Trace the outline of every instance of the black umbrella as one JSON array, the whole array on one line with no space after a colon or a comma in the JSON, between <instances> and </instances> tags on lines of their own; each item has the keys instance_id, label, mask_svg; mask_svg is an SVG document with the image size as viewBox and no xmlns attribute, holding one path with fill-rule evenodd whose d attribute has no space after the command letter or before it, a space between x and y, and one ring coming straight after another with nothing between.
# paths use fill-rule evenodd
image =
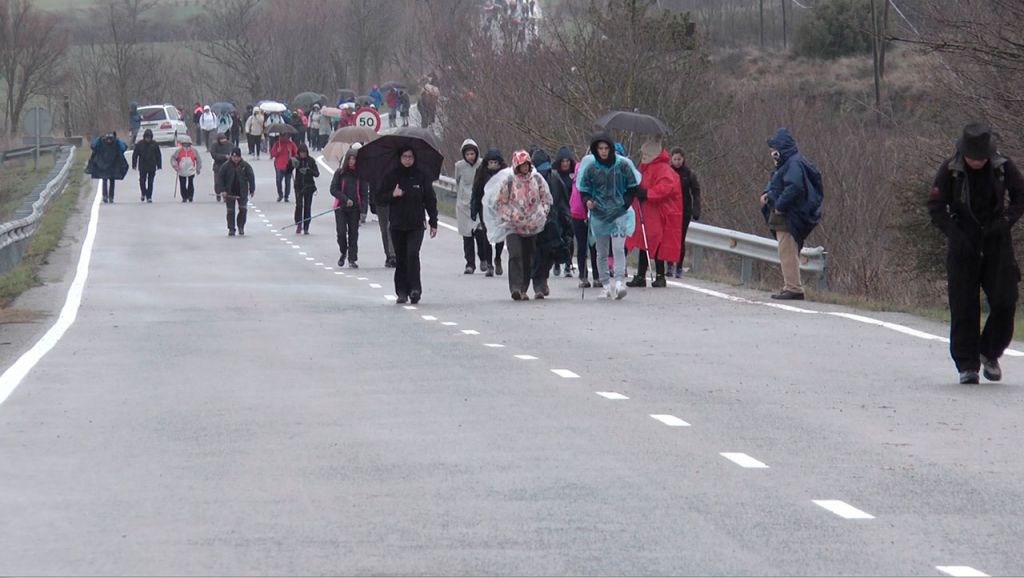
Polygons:
<instances>
[{"instance_id":1,"label":"black umbrella","mask_svg":"<svg viewBox=\"0 0 1024 578\"><path fill-rule=\"evenodd\" d=\"M393 81L389 81L384 83L379 86L380 92L386 92L392 89L403 90L408 89L405 83Z\"/></svg>"},{"instance_id":2,"label":"black umbrella","mask_svg":"<svg viewBox=\"0 0 1024 578\"><path fill-rule=\"evenodd\" d=\"M444 159L435 135L431 130L415 127L403 127L390 134L382 135L375 140L362 146L357 152L357 174L370 182L372 187L376 188L384 176L400 166L399 150L407 146L412 148L416 157L416 167L426 175L431 182L439 180Z\"/></svg>"},{"instance_id":3,"label":"black umbrella","mask_svg":"<svg viewBox=\"0 0 1024 578\"><path fill-rule=\"evenodd\" d=\"M356 91L349 89L338 89L338 100L343 102L354 99L357 95Z\"/></svg>"},{"instance_id":4,"label":"black umbrella","mask_svg":"<svg viewBox=\"0 0 1024 578\"><path fill-rule=\"evenodd\" d=\"M613 111L596 120L595 124L603 129L616 130L644 134L656 134L667 135L672 133L671 129L661 120L650 115L640 113L623 111Z\"/></svg>"},{"instance_id":5,"label":"black umbrella","mask_svg":"<svg viewBox=\"0 0 1024 578\"><path fill-rule=\"evenodd\" d=\"M276 123L271 125L267 128L267 132L273 134L296 134L297 130L292 126L288 124L280 123Z\"/></svg>"},{"instance_id":6,"label":"black umbrella","mask_svg":"<svg viewBox=\"0 0 1024 578\"><path fill-rule=\"evenodd\" d=\"M314 104L320 104L322 105L326 103L326 97L321 94L313 92L304 92L299 94L292 100L291 104L293 108L301 108L305 111L310 110Z\"/></svg>"},{"instance_id":7,"label":"black umbrella","mask_svg":"<svg viewBox=\"0 0 1024 578\"><path fill-rule=\"evenodd\" d=\"M219 102L211 105L211 111L218 115L227 115L237 111L237 110L234 104L227 102Z\"/></svg>"}]
</instances>

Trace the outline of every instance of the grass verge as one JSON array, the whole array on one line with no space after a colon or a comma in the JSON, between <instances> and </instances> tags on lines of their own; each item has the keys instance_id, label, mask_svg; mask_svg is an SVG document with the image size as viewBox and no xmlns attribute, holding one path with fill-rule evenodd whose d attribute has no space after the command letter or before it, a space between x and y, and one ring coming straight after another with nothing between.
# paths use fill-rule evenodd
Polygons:
<instances>
[{"instance_id":1,"label":"grass verge","mask_svg":"<svg viewBox=\"0 0 1024 578\"><path fill-rule=\"evenodd\" d=\"M5 308L18 296L25 291L41 284L38 274L41 267L45 264L51 252L56 248L63 237L68 218L74 213L81 194L83 174L87 154L79 154L71 168L67 187L64 193L47 207L38 227L30 240L23 259L18 265L0 277L0 308Z\"/></svg>"},{"instance_id":2,"label":"grass verge","mask_svg":"<svg viewBox=\"0 0 1024 578\"><path fill-rule=\"evenodd\" d=\"M29 193L48 176L55 163L54 154L40 155L38 170L33 170L31 161L12 161L0 169L0 223L11 219Z\"/></svg>"}]
</instances>

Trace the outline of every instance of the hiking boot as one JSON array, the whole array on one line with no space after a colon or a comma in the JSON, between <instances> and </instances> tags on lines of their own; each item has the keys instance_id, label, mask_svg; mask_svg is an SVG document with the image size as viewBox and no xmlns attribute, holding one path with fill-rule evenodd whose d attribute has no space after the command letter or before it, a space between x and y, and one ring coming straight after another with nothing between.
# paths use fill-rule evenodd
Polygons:
<instances>
[{"instance_id":1,"label":"hiking boot","mask_svg":"<svg viewBox=\"0 0 1024 578\"><path fill-rule=\"evenodd\" d=\"M667 287L667 283L665 275L657 275L655 280L653 281L651 286L655 288L662 288Z\"/></svg>"},{"instance_id":2,"label":"hiking boot","mask_svg":"<svg viewBox=\"0 0 1024 578\"><path fill-rule=\"evenodd\" d=\"M646 279L638 274L633 277L633 279L624 284L628 287L647 287Z\"/></svg>"},{"instance_id":3,"label":"hiking boot","mask_svg":"<svg viewBox=\"0 0 1024 578\"><path fill-rule=\"evenodd\" d=\"M464 270L464 274L467 275L471 275L475 273L475 269L473 266L469 266L467 265Z\"/></svg>"},{"instance_id":4,"label":"hiking boot","mask_svg":"<svg viewBox=\"0 0 1024 578\"><path fill-rule=\"evenodd\" d=\"M675 265L670 263L666 265L666 276L669 277L673 277L674 275L675 269Z\"/></svg>"},{"instance_id":5,"label":"hiking boot","mask_svg":"<svg viewBox=\"0 0 1024 578\"><path fill-rule=\"evenodd\" d=\"M421 292L413 290L410 294L409 298L411 303L414 304L418 304L420 300L421 296Z\"/></svg>"},{"instance_id":6,"label":"hiking boot","mask_svg":"<svg viewBox=\"0 0 1024 578\"><path fill-rule=\"evenodd\" d=\"M588 280L584 279L581 279L577 287L583 289L587 288L591 288L591 284Z\"/></svg>"},{"instance_id":7,"label":"hiking boot","mask_svg":"<svg viewBox=\"0 0 1024 578\"><path fill-rule=\"evenodd\" d=\"M403 304L407 303L408 299L408 297L404 295L398 295L396 300L396 304Z\"/></svg>"},{"instance_id":8,"label":"hiking boot","mask_svg":"<svg viewBox=\"0 0 1024 578\"><path fill-rule=\"evenodd\" d=\"M593 282L593 287L596 288L603 288L603 283L600 281L596 279Z\"/></svg>"},{"instance_id":9,"label":"hiking boot","mask_svg":"<svg viewBox=\"0 0 1024 578\"><path fill-rule=\"evenodd\" d=\"M973 370L967 370L959 372L959 383L964 385L971 384L979 384L979 375L977 371Z\"/></svg>"},{"instance_id":10,"label":"hiking boot","mask_svg":"<svg viewBox=\"0 0 1024 578\"><path fill-rule=\"evenodd\" d=\"M997 359L991 359L983 355L980 355L980 359L982 366L982 373L987 380L995 382L996 381L1000 381L1002 377L1002 371Z\"/></svg>"},{"instance_id":11,"label":"hiking boot","mask_svg":"<svg viewBox=\"0 0 1024 578\"><path fill-rule=\"evenodd\" d=\"M296 235L298 235L302 233L302 229L301 226L297 226L295 232Z\"/></svg>"},{"instance_id":12,"label":"hiking boot","mask_svg":"<svg viewBox=\"0 0 1024 578\"><path fill-rule=\"evenodd\" d=\"M495 260L495 264L494 271L495 269L495 274L499 276L503 275L503 271L501 259L499 258Z\"/></svg>"},{"instance_id":13,"label":"hiking boot","mask_svg":"<svg viewBox=\"0 0 1024 578\"><path fill-rule=\"evenodd\" d=\"M152 198L147 198L146 201L148 203L152 203Z\"/></svg>"},{"instance_id":14,"label":"hiking boot","mask_svg":"<svg viewBox=\"0 0 1024 578\"><path fill-rule=\"evenodd\" d=\"M561 275L561 267L558 263L553 266L553 275L557 277Z\"/></svg>"},{"instance_id":15,"label":"hiking boot","mask_svg":"<svg viewBox=\"0 0 1024 578\"><path fill-rule=\"evenodd\" d=\"M573 272L571 268L567 267L564 272L564 276L567 278L571 278L573 276Z\"/></svg>"},{"instance_id":16,"label":"hiking boot","mask_svg":"<svg viewBox=\"0 0 1024 578\"><path fill-rule=\"evenodd\" d=\"M344 267L346 260L346 259L345 255L342 255L339 259L337 263L337 265L340 269L340 267Z\"/></svg>"},{"instance_id":17,"label":"hiking boot","mask_svg":"<svg viewBox=\"0 0 1024 578\"><path fill-rule=\"evenodd\" d=\"M802 301L805 297L803 293L798 293L786 290L776 294L771 295L771 298L777 300L797 300Z\"/></svg>"},{"instance_id":18,"label":"hiking boot","mask_svg":"<svg viewBox=\"0 0 1024 578\"><path fill-rule=\"evenodd\" d=\"M309 231L308 229L304 229L303 232L304 235L309 235Z\"/></svg>"},{"instance_id":19,"label":"hiking boot","mask_svg":"<svg viewBox=\"0 0 1024 578\"><path fill-rule=\"evenodd\" d=\"M615 292L613 288L613 284L610 280L606 285L602 284L603 290L600 295L605 299L611 300L611 299L615 298ZM601 283L596 281L595 286L597 283Z\"/></svg>"},{"instance_id":20,"label":"hiking boot","mask_svg":"<svg viewBox=\"0 0 1024 578\"><path fill-rule=\"evenodd\" d=\"M615 283L615 300L621 300L626 296L627 292L626 288L621 280L617 280Z\"/></svg>"},{"instance_id":21,"label":"hiking boot","mask_svg":"<svg viewBox=\"0 0 1024 578\"><path fill-rule=\"evenodd\" d=\"M235 236L236 233L235 230L231 229L233 230L229 230L228 235L229 236Z\"/></svg>"},{"instance_id":22,"label":"hiking boot","mask_svg":"<svg viewBox=\"0 0 1024 578\"><path fill-rule=\"evenodd\" d=\"M245 236L244 227L239 227L238 230L238 234L241 236Z\"/></svg>"},{"instance_id":23,"label":"hiking boot","mask_svg":"<svg viewBox=\"0 0 1024 578\"><path fill-rule=\"evenodd\" d=\"M282 202L283 198L283 196L279 194L277 198L277 202L279 203Z\"/></svg>"},{"instance_id":24,"label":"hiking boot","mask_svg":"<svg viewBox=\"0 0 1024 578\"><path fill-rule=\"evenodd\" d=\"M494 268L491 266L489 266L485 268L485 277L493 277L494 275Z\"/></svg>"},{"instance_id":25,"label":"hiking boot","mask_svg":"<svg viewBox=\"0 0 1024 578\"><path fill-rule=\"evenodd\" d=\"M352 269L358 269L359 267L356 261L350 261L349 266Z\"/></svg>"},{"instance_id":26,"label":"hiking boot","mask_svg":"<svg viewBox=\"0 0 1024 578\"><path fill-rule=\"evenodd\" d=\"M522 300L522 295L520 291L516 290L511 292L511 296L512 300L518 301Z\"/></svg>"},{"instance_id":27,"label":"hiking boot","mask_svg":"<svg viewBox=\"0 0 1024 578\"><path fill-rule=\"evenodd\" d=\"M141 195L140 202L145 202L146 198L144 195L142 197Z\"/></svg>"}]
</instances>

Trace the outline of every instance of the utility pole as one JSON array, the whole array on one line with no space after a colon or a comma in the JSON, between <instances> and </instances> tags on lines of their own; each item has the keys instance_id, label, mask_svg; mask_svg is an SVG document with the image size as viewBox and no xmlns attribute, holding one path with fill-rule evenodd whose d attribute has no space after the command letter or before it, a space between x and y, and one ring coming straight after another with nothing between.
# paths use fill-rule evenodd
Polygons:
<instances>
[{"instance_id":1,"label":"utility pole","mask_svg":"<svg viewBox=\"0 0 1024 578\"><path fill-rule=\"evenodd\" d=\"M877 14L876 7L876 0L870 0L870 5L873 35L872 40L874 72L875 103L877 123L881 125L880 89L881 79L880 80L879 39L879 35Z\"/></svg>"},{"instance_id":2,"label":"utility pole","mask_svg":"<svg viewBox=\"0 0 1024 578\"><path fill-rule=\"evenodd\" d=\"M764 34L764 0L759 0L760 28L760 46L763 51L764 48L765 41Z\"/></svg>"},{"instance_id":3,"label":"utility pole","mask_svg":"<svg viewBox=\"0 0 1024 578\"><path fill-rule=\"evenodd\" d=\"M788 48L787 41L787 22L786 5L789 0L780 0L781 7L782 11L782 24L783 44L784 50Z\"/></svg>"},{"instance_id":4,"label":"utility pole","mask_svg":"<svg viewBox=\"0 0 1024 578\"><path fill-rule=\"evenodd\" d=\"M884 0L884 4L882 16L880 53L879 58L879 70L880 76L884 81L886 56L886 40L888 32L888 27L889 11L891 0Z\"/></svg>"}]
</instances>

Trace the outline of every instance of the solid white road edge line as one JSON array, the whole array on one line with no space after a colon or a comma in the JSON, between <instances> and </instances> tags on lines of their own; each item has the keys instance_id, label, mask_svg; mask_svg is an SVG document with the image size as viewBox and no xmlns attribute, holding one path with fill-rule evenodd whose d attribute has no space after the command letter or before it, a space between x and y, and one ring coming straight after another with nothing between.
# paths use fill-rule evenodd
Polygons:
<instances>
[{"instance_id":1,"label":"solid white road edge line","mask_svg":"<svg viewBox=\"0 0 1024 578\"><path fill-rule=\"evenodd\" d=\"M874 519L875 517L840 500L813 500L813 503L837 515L846 519Z\"/></svg>"},{"instance_id":2,"label":"solid white road edge line","mask_svg":"<svg viewBox=\"0 0 1024 578\"><path fill-rule=\"evenodd\" d=\"M744 453L736 452L723 452L719 454L725 458L744 468L768 468L768 466L762 462Z\"/></svg>"},{"instance_id":3,"label":"solid white road edge line","mask_svg":"<svg viewBox=\"0 0 1024 578\"><path fill-rule=\"evenodd\" d=\"M731 295L717 291L675 281L668 281L669 285L685 289L718 298L740 303L764 306L797 313L810 314L825 314L858 322L877 326L922 339L950 343L948 338L928 333L895 323L883 321L861 315L842 312L826 312L777 303L772 303L753 300ZM1013 357L1024 357L1024 352L1008 348L1003 354Z\"/></svg>"},{"instance_id":4,"label":"solid white road edge line","mask_svg":"<svg viewBox=\"0 0 1024 578\"><path fill-rule=\"evenodd\" d=\"M76 320L81 303L88 274L98 223L98 214L101 201L102 181L98 181L96 189L96 194L90 212L90 219L77 266L75 276L69 288L67 298L56 322L37 342L0 376L0 405L4 402L27 375L38 363L59 341Z\"/></svg>"},{"instance_id":5,"label":"solid white road edge line","mask_svg":"<svg viewBox=\"0 0 1024 578\"><path fill-rule=\"evenodd\" d=\"M986 577L990 575L984 573L969 566L936 566L936 569L941 572L950 576L957 577Z\"/></svg>"}]
</instances>

